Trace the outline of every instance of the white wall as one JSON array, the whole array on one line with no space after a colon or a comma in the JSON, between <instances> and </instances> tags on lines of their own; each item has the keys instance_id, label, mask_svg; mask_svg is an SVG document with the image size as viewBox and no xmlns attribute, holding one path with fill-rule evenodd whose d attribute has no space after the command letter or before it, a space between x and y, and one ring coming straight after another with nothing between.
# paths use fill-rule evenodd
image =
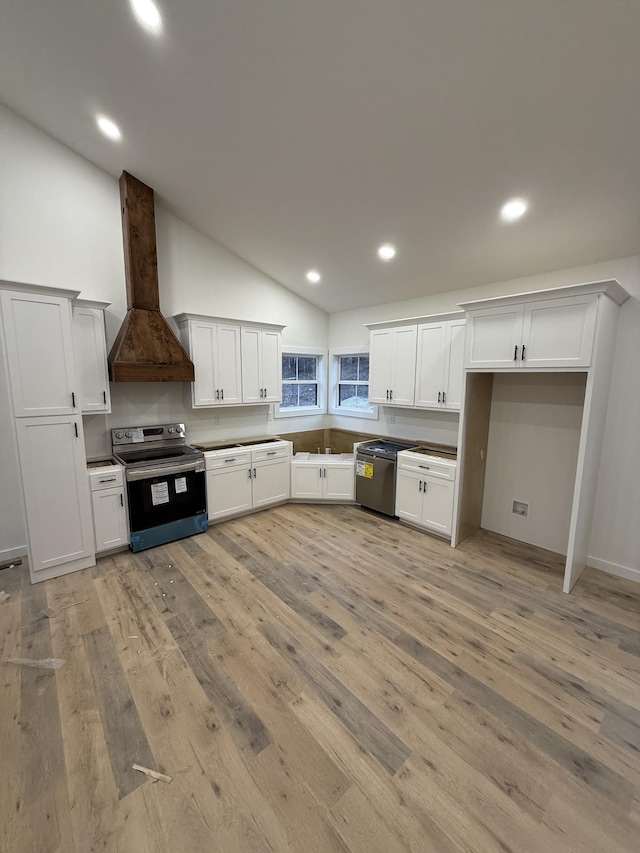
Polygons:
<instances>
[{"instance_id":1,"label":"white wall","mask_svg":"<svg viewBox=\"0 0 640 853\"><path fill-rule=\"evenodd\" d=\"M635 572L640 581L640 525L637 520L640 494L640 255L587 266L574 268L409 300L389 303L360 310L331 314L329 320L329 348L347 347L368 344L368 333L363 324L380 321L420 316L456 310L460 301L553 288L615 277L632 296L620 309L615 357L609 395L607 422L590 547L591 563L600 567L626 571L630 577ZM418 430L435 441L443 424L426 417L380 407L380 422L343 418L356 428L371 432L378 431L414 439ZM551 495L551 504L560 515L564 510L566 499L557 492ZM385 415L392 411L396 424L385 424Z\"/></svg>"},{"instance_id":2,"label":"white wall","mask_svg":"<svg viewBox=\"0 0 640 853\"><path fill-rule=\"evenodd\" d=\"M126 300L118 181L0 105L0 279L81 290L83 297L112 303L106 314L109 348L126 312ZM184 311L240 319L286 324L283 336L284 344L327 348L328 316L158 206L156 218L161 308L166 316ZM88 454L95 455L109 451L108 430L113 426L169 421L186 421L191 440L285 432L325 425L326 417L269 420L266 405L215 412L195 412L185 405L183 386L163 383L139 384L112 384L113 414L85 417L85 438ZM23 549L26 541L16 449L8 404L6 366L0 363L0 556Z\"/></svg>"},{"instance_id":3,"label":"white wall","mask_svg":"<svg viewBox=\"0 0 640 853\"><path fill-rule=\"evenodd\" d=\"M560 374L494 375L482 520L483 528L566 555L587 374ZM529 515L525 519L512 514L512 500L524 501L529 504Z\"/></svg>"}]
</instances>

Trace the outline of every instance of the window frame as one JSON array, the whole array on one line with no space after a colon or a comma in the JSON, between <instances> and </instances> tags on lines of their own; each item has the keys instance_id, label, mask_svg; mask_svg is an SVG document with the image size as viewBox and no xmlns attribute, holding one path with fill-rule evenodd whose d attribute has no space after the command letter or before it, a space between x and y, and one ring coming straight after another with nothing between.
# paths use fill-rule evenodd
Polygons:
<instances>
[{"instance_id":1,"label":"window frame","mask_svg":"<svg viewBox=\"0 0 640 853\"><path fill-rule=\"evenodd\" d=\"M347 408L339 405L340 365L340 358L347 356L355 356L370 355L370 349L368 345L334 348L329 352L330 392L329 414L340 416L367 419L378 420L379 416L378 406L371 403L368 409L354 408ZM350 384L365 384L354 381ZM366 384L370 384L370 377Z\"/></svg>"},{"instance_id":2,"label":"window frame","mask_svg":"<svg viewBox=\"0 0 640 853\"><path fill-rule=\"evenodd\" d=\"M327 413L326 392L326 361L327 353L324 349L313 347L282 346L282 357L287 356L314 357L317 361L316 383L317 387L317 406L283 408L281 403L274 404L274 418L281 418L310 416ZM282 379L282 386L286 385L286 380ZM282 375L282 360L279 368Z\"/></svg>"}]
</instances>

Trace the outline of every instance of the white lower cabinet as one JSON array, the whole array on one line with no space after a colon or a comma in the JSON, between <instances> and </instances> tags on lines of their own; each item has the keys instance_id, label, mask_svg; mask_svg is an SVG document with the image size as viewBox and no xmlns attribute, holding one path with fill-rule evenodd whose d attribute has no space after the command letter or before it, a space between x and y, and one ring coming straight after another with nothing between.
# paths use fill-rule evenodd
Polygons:
<instances>
[{"instance_id":1,"label":"white lower cabinet","mask_svg":"<svg viewBox=\"0 0 640 853\"><path fill-rule=\"evenodd\" d=\"M90 468L89 475L94 525L95 545L96 554L129 544L129 532L123 470L121 466L106 465L99 468Z\"/></svg>"},{"instance_id":2,"label":"white lower cabinet","mask_svg":"<svg viewBox=\"0 0 640 853\"><path fill-rule=\"evenodd\" d=\"M290 466L291 444L285 441L205 452L207 474L207 503L209 520L213 521L288 500L290 493Z\"/></svg>"},{"instance_id":3,"label":"white lower cabinet","mask_svg":"<svg viewBox=\"0 0 640 853\"><path fill-rule=\"evenodd\" d=\"M396 514L399 518L445 536L451 536L456 468L456 463L410 451L402 451L398 456L396 495Z\"/></svg>"},{"instance_id":4,"label":"white lower cabinet","mask_svg":"<svg viewBox=\"0 0 640 853\"><path fill-rule=\"evenodd\" d=\"M89 489L86 472L85 451L81 416L57 416L16 419L16 425L25 504L27 513L30 550L30 569L32 581L42 580L96 564Z\"/></svg>"},{"instance_id":5,"label":"white lower cabinet","mask_svg":"<svg viewBox=\"0 0 640 853\"><path fill-rule=\"evenodd\" d=\"M334 459L327 455L296 454L291 464L291 499L322 501L351 501L355 499L355 472L353 459Z\"/></svg>"}]
</instances>

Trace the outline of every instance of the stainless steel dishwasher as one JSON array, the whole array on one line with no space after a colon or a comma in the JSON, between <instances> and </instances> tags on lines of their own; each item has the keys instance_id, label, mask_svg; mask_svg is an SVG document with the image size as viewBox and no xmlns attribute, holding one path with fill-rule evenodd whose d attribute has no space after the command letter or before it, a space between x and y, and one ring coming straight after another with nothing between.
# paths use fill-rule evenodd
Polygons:
<instances>
[{"instance_id":1,"label":"stainless steel dishwasher","mask_svg":"<svg viewBox=\"0 0 640 853\"><path fill-rule=\"evenodd\" d=\"M415 443L404 443L382 439L377 439L360 444L357 449L356 458L356 501L362 506L393 517L395 511L397 453L415 446Z\"/></svg>"}]
</instances>

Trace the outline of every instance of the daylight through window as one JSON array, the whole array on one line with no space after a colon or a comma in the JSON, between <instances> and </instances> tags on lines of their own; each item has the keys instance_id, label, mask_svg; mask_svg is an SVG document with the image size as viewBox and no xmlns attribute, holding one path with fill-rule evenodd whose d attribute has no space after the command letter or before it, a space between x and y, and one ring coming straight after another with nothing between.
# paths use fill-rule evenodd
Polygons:
<instances>
[{"instance_id":1,"label":"daylight through window","mask_svg":"<svg viewBox=\"0 0 640 853\"><path fill-rule=\"evenodd\" d=\"M285 354L282 360L282 401L280 409L314 408L318 406L318 356L301 356Z\"/></svg>"},{"instance_id":2,"label":"daylight through window","mask_svg":"<svg viewBox=\"0 0 640 853\"><path fill-rule=\"evenodd\" d=\"M337 404L338 408L370 410L370 405L368 401L369 385L369 355L342 356L338 357L338 395Z\"/></svg>"}]
</instances>

